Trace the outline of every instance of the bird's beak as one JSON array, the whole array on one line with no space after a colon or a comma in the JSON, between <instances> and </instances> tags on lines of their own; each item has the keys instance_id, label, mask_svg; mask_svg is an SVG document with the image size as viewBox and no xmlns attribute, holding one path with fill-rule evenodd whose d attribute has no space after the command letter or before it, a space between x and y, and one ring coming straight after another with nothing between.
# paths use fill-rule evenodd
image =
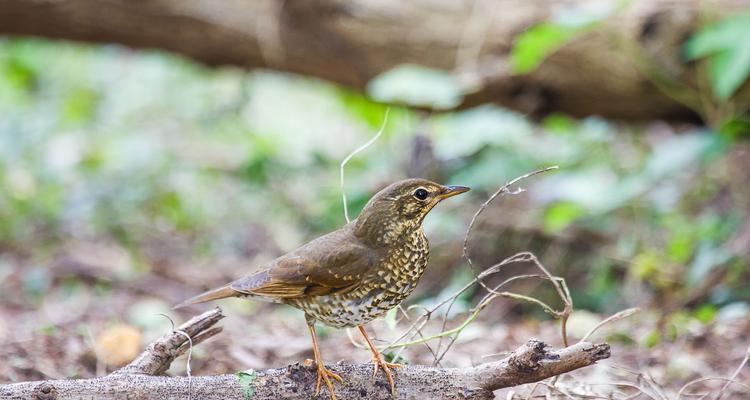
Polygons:
<instances>
[{"instance_id":1,"label":"bird's beak","mask_svg":"<svg viewBox=\"0 0 750 400\"><path fill-rule=\"evenodd\" d=\"M439 200L443 200L447 198L455 196L469 191L470 189L469 187L461 186L444 186L442 193L436 196Z\"/></svg>"}]
</instances>

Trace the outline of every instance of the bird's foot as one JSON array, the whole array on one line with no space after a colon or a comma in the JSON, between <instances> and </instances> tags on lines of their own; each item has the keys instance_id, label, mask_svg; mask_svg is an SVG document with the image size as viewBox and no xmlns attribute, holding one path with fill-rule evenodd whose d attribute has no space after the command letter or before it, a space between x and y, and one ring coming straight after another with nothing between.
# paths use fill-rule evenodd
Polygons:
<instances>
[{"instance_id":1,"label":"bird's foot","mask_svg":"<svg viewBox=\"0 0 750 400\"><path fill-rule=\"evenodd\" d=\"M315 391L316 396L320 393L321 381L325 382L331 396L331 400L337 400L331 380L331 378L336 380L341 383L343 383L343 378L339 375L330 370L322 363L316 363L317 369L317 379Z\"/></svg>"},{"instance_id":2,"label":"bird's foot","mask_svg":"<svg viewBox=\"0 0 750 400\"><path fill-rule=\"evenodd\" d=\"M391 389L391 393L395 395L396 392L395 387L395 382L391 371L392 367L393 369L402 367L402 364L392 363L386 362L379 353L373 353L373 362L374 366L373 371L373 378L375 378L379 369L382 369L390 385Z\"/></svg>"}]
</instances>

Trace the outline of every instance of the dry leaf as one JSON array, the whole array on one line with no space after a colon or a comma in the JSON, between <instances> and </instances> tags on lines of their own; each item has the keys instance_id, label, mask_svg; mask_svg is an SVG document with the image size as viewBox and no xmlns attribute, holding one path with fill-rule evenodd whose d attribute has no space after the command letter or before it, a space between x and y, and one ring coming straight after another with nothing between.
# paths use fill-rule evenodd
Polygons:
<instances>
[{"instance_id":1,"label":"dry leaf","mask_svg":"<svg viewBox=\"0 0 750 400\"><path fill-rule=\"evenodd\" d=\"M108 365L117 366L122 366L133 360L139 353L141 349L141 332L132 326L126 325L116 325L107 329L96 338L95 350L97 358Z\"/></svg>"}]
</instances>

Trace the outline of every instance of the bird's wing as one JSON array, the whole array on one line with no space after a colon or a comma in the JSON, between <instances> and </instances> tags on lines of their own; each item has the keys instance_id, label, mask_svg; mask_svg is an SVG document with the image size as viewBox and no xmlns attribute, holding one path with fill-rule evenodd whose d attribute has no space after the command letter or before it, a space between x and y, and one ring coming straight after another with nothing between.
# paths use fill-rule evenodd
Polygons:
<instances>
[{"instance_id":1,"label":"bird's wing","mask_svg":"<svg viewBox=\"0 0 750 400\"><path fill-rule=\"evenodd\" d=\"M335 232L315 240L295 251L272 262L269 268L234 282L229 286L237 292L279 299L324 295L336 292L344 292L357 287L366 273L378 261L374 251L360 244L351 242L341 233Z\"/></svg>"}]
</instances>

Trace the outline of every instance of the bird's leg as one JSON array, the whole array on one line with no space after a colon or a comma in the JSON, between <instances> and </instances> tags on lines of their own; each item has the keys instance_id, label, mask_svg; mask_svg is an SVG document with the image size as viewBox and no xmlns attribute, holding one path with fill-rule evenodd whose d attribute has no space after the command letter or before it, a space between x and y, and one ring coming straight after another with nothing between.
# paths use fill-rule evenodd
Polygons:
<instances>
[{"instance_id":1,"label":"bird's leg","mask_svg":"<svg viewBox=\"0 0 750 400\"><path fill-rule=\"evenodd\" d=\"M364 326L358 326L359 331L361 332L369 347L372 353L374 366L373 377L375 377L379 368L382 368L390 384L391 388L391 393L395 395L395 384L390 368L398 368L402 366L401 364L389 363L383 360L383 357L373 344L365 330Z\"/></svg>"},{"instance_id":2,"label":"bird's leg","mask_svg":"<svg viewBox=\"0 0 750 400\"><path fill-rule=\"evenodd\" d=\"M332 400L337 400L330 377L340 382L344 382L341 376L326 368L321 356L318 344L314 323L308 320L308 327L311 334L315 361L317 368L317 378L315 392L316 397L320 393L321 380L324 381L331 395Z\"/></svg>"}]
</instances>

